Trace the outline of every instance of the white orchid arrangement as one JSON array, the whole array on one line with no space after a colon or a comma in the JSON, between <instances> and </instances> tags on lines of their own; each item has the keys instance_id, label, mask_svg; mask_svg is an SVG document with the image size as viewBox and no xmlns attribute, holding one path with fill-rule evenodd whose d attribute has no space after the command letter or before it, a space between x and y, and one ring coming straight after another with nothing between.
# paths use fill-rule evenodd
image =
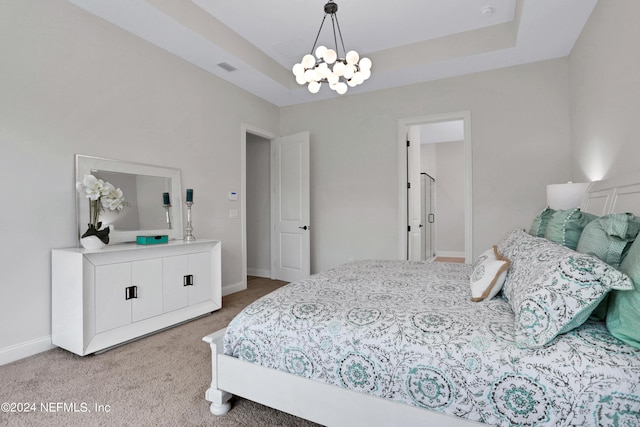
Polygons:
<instances>
[{"instance_id":1,"label":"white orchid arrangement","mask_svg":"<svg viewBox=\"0 0 640 427\"><path fill-rule=\"evenodd\" d=\"M82 182L76 182L76 188L79 193L89 199L89 219L88 230L81 236L84 237L91 235L95 235L105 243L109 242L109 227L104 230L100 230L102 224L99 220L100 212L106 210L120 212L126 205L125 199L122 190L114 186L110 183L97 178L93 175L84 175Z\"/></svg>"}]
</instances>

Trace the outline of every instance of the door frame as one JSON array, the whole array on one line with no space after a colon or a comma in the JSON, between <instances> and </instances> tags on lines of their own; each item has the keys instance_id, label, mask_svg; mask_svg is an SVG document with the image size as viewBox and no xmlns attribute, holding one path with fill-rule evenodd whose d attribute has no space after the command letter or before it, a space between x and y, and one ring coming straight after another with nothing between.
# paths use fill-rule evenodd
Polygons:
<instances>
[{"instance_id":1,"label":"door frame","mask_svg":"<svg viewBox=\"0 0 640 427\"><path fill-rule=\"evenodd\" d=\"M399 215L398 231L399 237L398 255L399 259L407 259L408 254L407 245L408 238L407 233L408 219L407 172L408 168L406 156L406 140L409 127L417 125L456 120L464 120L464 166L465 174L464 185L465 189L464 200L465 211L464 215L465 219L465 263L471 263L473 254L472 235L472 151L471 124L471 110L460 111L404 118L399 119L397 129L399 169L398 175Z\"/></svg>"},{"instance_id":2,"label":"door frame","mask_svg":"<svg viewBox=\"0 0 640 427\"><path fill-rule=\"evenodd\" d=\"M246 176L247 170L246 166L247 160L247 133L255 135L271 141L279 136L274 133L245 123L241 123L241 146L240 154L241 160L240 173L241 177L240 192L240 208L241 230L241 249L242 289L234 289L233 292L241 290L247 289L247 241L246 218ZM272 266L270 262L270 275L273 275ZM271 162L271 155L269 157Z\"/></svg>"}]
</instances>

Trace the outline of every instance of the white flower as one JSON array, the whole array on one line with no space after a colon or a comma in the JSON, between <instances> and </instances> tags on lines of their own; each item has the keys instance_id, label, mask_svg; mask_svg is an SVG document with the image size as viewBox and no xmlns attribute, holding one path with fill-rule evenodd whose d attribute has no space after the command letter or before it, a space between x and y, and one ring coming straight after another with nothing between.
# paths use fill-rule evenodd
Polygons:
<instances>
[{"instance_id":1,"label":"white flower","mask_svg":"<svg viewBox=\"0 0 640 427\"><path fill-rule=\"evenodd\" d=\"M86 197L90 200L89 205L89 222L94 228L98 228L100 211L108 210L113 211L120 212L126 204L122 190L117 188L110 183L97 178L92 175L85 175L82 182L76 182L76 188L78 192Z\"/></svg>"},{"instance_id":2,"label":"white flower","mask_svg":"<svg viewBox=\"0 0 640 427\"><path fill-rule=\"evenodd\" d=\"M85 175L82 182L77 182L76 185L77 191L84 194L84 195L91 200L98 200L102 194L102 192L104 185L104 180L99 179L92 175Z\"/></svg>"},{"instance_id":3,"label":"white flower","mask_svg":"<svg viewBox=\"0 0 640 427\"><path fill-rule=\"evenodd\" d=\"M101 198L101 202L103 209L107 209L113 211L119 211L123 209L125 205L125 201L123 193L121 189L113 187L114 186L108 183L110 187L108 193L103 192L103 196Z\"/></svg>"}]
</instances>

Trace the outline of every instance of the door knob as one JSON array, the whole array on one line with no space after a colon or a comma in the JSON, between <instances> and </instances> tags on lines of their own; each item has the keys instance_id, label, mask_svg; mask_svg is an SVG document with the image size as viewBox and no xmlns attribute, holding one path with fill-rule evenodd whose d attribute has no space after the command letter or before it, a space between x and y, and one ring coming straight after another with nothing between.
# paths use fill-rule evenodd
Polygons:
<instances>
[{"instance_id":1,"label":"door knob","mask_svg":"<svg viewBox=\"0 0 640 427\"><path fill-rule=\"evenodd\" d=\"M306 226L302 226L298 227L299 229L306 230L310 229L310 227L305 225Z\"/></svg>"}]
</instances>

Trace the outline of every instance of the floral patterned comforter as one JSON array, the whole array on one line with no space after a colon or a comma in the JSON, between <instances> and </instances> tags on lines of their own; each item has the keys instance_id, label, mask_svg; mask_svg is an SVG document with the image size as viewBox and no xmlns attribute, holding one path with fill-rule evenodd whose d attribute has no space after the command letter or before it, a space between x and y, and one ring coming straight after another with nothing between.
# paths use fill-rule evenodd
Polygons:
<instances>
[{"instance_id":1,"label":"floral patterned comforter","mask_svg":"<svg viewBox=\"0 0 640 427\"><path fill-rule=\"evenodd\" d=\"M280 288L245 308L229 325L224 342L224 353L244 360L357 391L494 425L551 426L640 425L640 351L614 338L602 322L589 321L579 328L559 337L546 347L533 350L518 349L514 343L514 315L508 303L499 297L483 302L470 302L470 265L400 261L355 261Z\"/></svg>"}]
</instances>

